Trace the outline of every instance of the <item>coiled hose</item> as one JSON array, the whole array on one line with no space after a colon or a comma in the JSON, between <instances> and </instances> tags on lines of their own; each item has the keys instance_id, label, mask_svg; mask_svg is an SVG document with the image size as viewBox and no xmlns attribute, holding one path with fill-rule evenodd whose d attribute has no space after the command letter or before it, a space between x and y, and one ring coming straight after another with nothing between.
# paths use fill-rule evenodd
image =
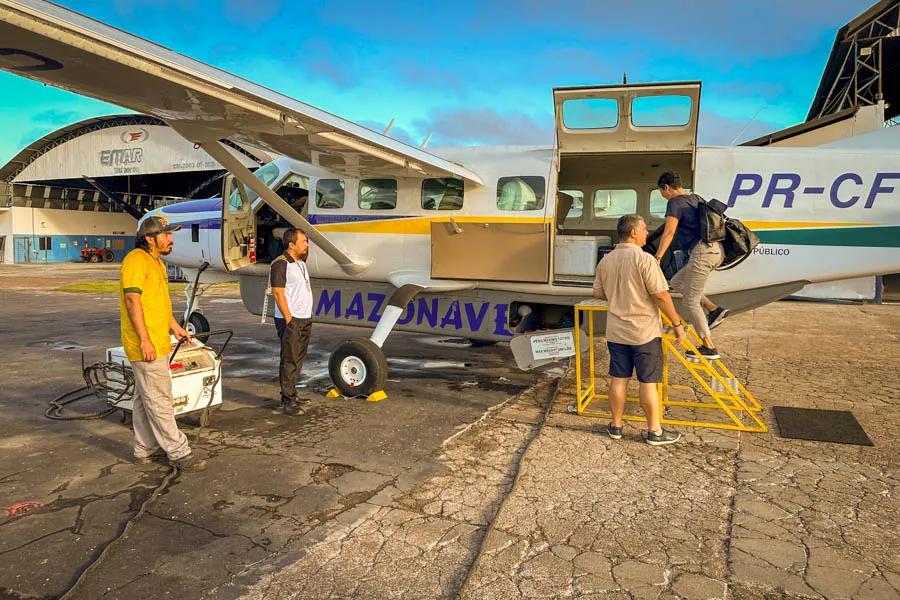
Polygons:
<instances>
[{"instance_id":1,"label":"coiled hose","mask_svg":"<svg viewBox=\"0 0 900 600\"><path fill-rule=\"evenodd\" d=\"M134 390L134 376L132 370L121 364L110 362L98 362L84 368L82 373L85 385L77 389L65 393L50 402L43 416L55 420L83 420L104 418L117 410L117 404L123 400L132 398ZM94 398L107 403L108 407L97 412L68 415L63 414L66 406L90 398Z\"/></svg>"}]
</instances>

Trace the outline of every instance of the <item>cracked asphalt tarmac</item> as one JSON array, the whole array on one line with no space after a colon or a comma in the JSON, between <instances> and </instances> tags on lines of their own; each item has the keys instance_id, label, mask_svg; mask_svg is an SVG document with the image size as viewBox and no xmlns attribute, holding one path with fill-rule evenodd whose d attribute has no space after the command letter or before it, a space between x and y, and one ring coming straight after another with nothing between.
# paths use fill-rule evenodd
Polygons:
<instances>
[{"instance_id":1,"label":"cracked asphalt tarmac","mask_svg":"<svg viewBox=\"0 0 900 600\"><path fill-rule=\"evenodd\" d=\"M762 403L769 434L683 428L683 442L655 449L638 441L639 430L630 424L622 441L601 435L602 421L569 414L575 389L572 371L516 372L503 346L472 350L411 335L393 335L386 348L392 362L386 403L324 400L322 370L330 347L359 330L319 326L305 381L314 407L304 416L289 419L276 411L274 330L246 314L227 292L206 300L214 328L227 325L238 332L226 360L224 404L196 446L211 456L208 470L178 478L87 579L75 598L675 598L900 598L900 552L896 426L900 419L900 308L783 302L727 320L715 337L729 365ZM116 534L166 474L163 464L134 466L130 457L130 431L115 418L59 423L41 417L46 401L77 384L82 345L89 361L117 341L116 298L13 288L0 277L4 363L0 399L0 508L16 508L15 514L0 513L0 599L57 597ZM769 409L774 405L852 410L876 445L865 447L781 439ZM468 370L416 368L424 359L472 362ZM198 429L187 421L182 426L191 437ZM603 373L604 353L598 352L598 375Z\"/></svg>"}]
</instances>

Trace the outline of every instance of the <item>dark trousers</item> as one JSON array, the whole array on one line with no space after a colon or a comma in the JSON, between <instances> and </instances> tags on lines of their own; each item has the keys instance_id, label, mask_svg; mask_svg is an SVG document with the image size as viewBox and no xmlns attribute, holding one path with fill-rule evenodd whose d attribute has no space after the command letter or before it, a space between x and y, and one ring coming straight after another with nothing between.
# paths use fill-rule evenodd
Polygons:
<instances>
[{"instance_id":1,"label":"dark trousers","mask_svg":"<svg viewBox=\"0 0 900 600\"><path fill-rule=\"evenodd\" d=\"M296 386L306 355L311 333L312 319L302 319L294 317L288 325L283 318L275 318L276 330L281 341L279 375L282 401L292 401L296 399Z\"/></svg>"}]
</instances>

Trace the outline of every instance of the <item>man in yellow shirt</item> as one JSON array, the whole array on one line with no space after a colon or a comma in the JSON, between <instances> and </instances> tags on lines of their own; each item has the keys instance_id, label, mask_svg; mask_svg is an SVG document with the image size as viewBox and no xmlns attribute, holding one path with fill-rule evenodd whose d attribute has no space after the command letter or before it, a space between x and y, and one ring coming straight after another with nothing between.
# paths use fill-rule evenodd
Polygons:
<instances>
[{"instance_id":1,"label":"man in yellow shirt","mask_svg":"<svg viewBox=\"0 0 900 600\"><path fill-rule=\"evenodd\" d=\"M135 439L134 453L137 464L148 464L160 448L167 454L170 464L182 471L199 471L206 467L206 461L196 458L192 453L186 437L178 428L174 414L174 404L168 358L171 351L170 331L179 339L189 338L189 333L174 319L169 291L167 269L160 257L171 253L173 245L172 232L182 229L179 225L169 225L166 219L153 216L142 220L137 231L136 248L128 253L122 264L120 279L120 293L121 341L134 373L135 389L132 417Z\"/></svg>"}]
</instances>

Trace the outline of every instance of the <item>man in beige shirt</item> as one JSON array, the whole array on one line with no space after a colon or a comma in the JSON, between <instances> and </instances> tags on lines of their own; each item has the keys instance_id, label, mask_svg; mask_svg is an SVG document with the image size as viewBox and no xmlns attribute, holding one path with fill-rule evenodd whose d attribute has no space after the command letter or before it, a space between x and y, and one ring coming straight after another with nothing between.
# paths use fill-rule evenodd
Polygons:
<instances>
[{"instance_id":1,"label":"man in beige shirt","mask_svg":"<svg viewBox=\"0 0 900 600\"><path fill-rule=\"evenodd\" d=\"M647 421L647 432L642 436L649 445L671 444L680 439L682 434L661 428L659 399L657 385L662 379L663 361L661 311L672 321L677 343L682 341L685 334L682 320L677 314L668 291L668 284L657 262L652 255L643 251L648 233L645 221L638 215L624 215L617 223L618 244L597 266L593 289L594 297L608 302L606 335L610 356L610 378L609 401L612 420L605 429L612 439L621 439L628 381L636 370L640 400Z\"/></svg>"}]
</instances>

